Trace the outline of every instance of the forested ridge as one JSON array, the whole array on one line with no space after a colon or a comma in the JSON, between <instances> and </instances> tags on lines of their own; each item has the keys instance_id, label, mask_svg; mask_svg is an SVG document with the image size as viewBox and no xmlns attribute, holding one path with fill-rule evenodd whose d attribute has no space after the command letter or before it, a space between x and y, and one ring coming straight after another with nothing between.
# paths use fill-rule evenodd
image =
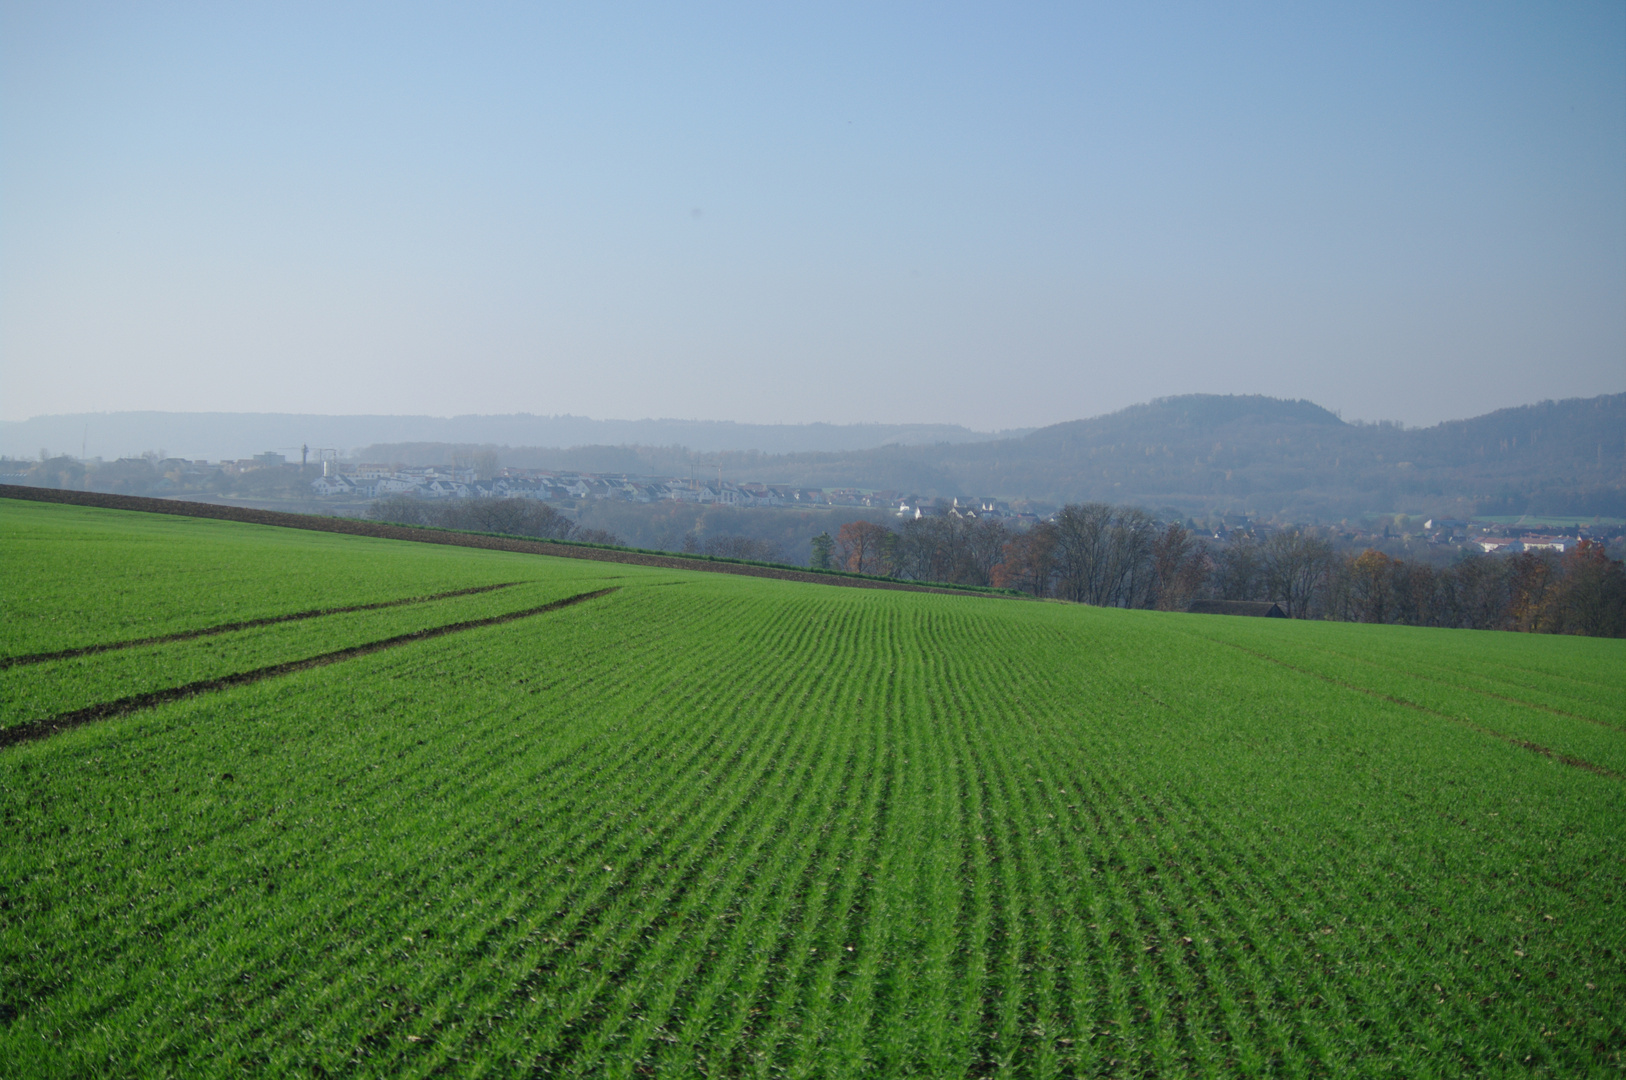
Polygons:
<instances>
[{"instance_id":1,"label":"forested ridge","mask_svg":"<svg viewBox=\"0 0 1626 1080\"><path fill-rule=\"evenodd\" d=\"M1164 517L1233 514L1286 522L1332 522L1378 513L1456 518L1529 515L1583 520L1626 517L1626 393L1518 407L1425 428L1348 422L1314 403L1255 396L1192 395L1162 399L1100 417L1055 425L1015 438L978 443L902 446L833 453L700 452L680 446L587 446L565 449L438 442L373 444L354 453L357 460L410 465L448 465L492 452L502 466L652 477L715 476L733 481L892 493L912 504L956 497L1007 500L1044 514L1063 504L1095 501L1146 506ZM133 494L203 491L242 497L309 500L308 475L295 469L258 469L237 475L169 476L158 453L108 462L56 457L35 462L10 459L3 468L12 483Z\"/></svg>"},{"instance_id":2,"label":"forested ridge","mask_svg":"<svg viewBox=\"0 0 1626 1080\"><path fill-rule=\"evenodd\" d=\"M889 446L864 451L775 455L756 453L697 454L678 447L501 448L505 466L675 475L694 468L719 469L730 478L822 488L886 489L932 497L980 496L1061 504L1094 500L1172 508L1184 513L1239 511L1291 520L1337 519L1374 511L1462 516L1512 514L1626 517L1626 393L1524 406L1424 428L1348 422L1312 402L1253 396L1190 395L1166 398L1096 418L1057 424L1018 438L963 445ZM396 444L363 450L368 459L437 462L456 449L448 444Z\"/></svg>"}]
</instances>

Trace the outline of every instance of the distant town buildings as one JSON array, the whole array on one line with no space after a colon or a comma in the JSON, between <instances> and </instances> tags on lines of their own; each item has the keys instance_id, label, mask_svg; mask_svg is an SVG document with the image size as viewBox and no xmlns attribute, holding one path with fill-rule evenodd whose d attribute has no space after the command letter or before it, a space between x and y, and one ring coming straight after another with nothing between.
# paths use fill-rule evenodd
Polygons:
<instances>
[{"instance_id":1,"label":"distant town buildings","mask_svg":"<svg viewBox=\"0 0 1626 1080\"><path fill-rule=\"evenodd\" d=\"M1475 543L1485 552L1512 554L1527 551L1546 550L1561 554L1578 543L1578 537L1542 535L1527 535L1520 538L1486 536L1476 539Z\"/></svg>"},{"instance_id":2,"label":"distant town buildings","mask_svg":"<svg viewBox=\"0 0 1626 1080\"><path fill-rule=\"evenodd\" d=\"M963 517L1031 518L1035 515L1014 513L1008 503L992 499L953 499L941 507L901 491L869 491L853 488L825 489L711 479L659 477L506 468L488 480L477 479L474 470L437 467L396 467L374 464L346 465L329 461L324 467L324 475L310 482L311 492L320 497L380 498L398 494L426 498L526 498L548 501L596 499L648 504L665 501L740 507L873 507L891 510L900 518L942 513Z\"/></svg>"},{"instance_id":3,"label":"distant town buildings","mask_svg":"<svg viewBox=\"0 0 1626 1080\"><path fill-rule=\"evenodd\" d=\"M324 475L311 482L311 492L320 497L371 499L400 495L429 499L468 498L525 498L551 502L605 500L644 504L670 502L733 507L872 507L891 511L899 519L941 516L1002 519L1018 525L1037 523L1039 515L1014 510L1006 501L979 498L929 499L893 490L864 490L850 487L826 489L704 478L660 477L506 468L488 479L478 479L473 468L399 467L377 464L324 462ZM1433 546L1448 545L1504 554L1532 551L1566 552L1587 532L1522 531L1517 535L1489 535L1487 526L1458 519L1430 518L1411 525L1409 533ZM1226 514L1203 533L1222 547L1236 540L1260 540L1283 528L1279 523L1259 521L1242 514ZM1346 543L1387 542L1390 532L1369 535L1357 529L1341 537ZM263 466L268 455L259 455L238 467Z\"/></svg>"},{"instance_id":4,"label":"distant town buildings","mask_svg":"<svg viewBox=\"0 0 1626 1080\"><path fill-rule=\"evenodd\" d=\"M0 483L173 497L216 495L267 502L304 501L309 497L347 502L340 512L355 512L363 502L395 496L434 500L469 498L520 498L577 505L596 500L638 504L678 503L741 508L871 508L888 513L900 522L924 518L997 519L1021 528L1052 518L1054 505L987 498L925 498L914 492L837 487L826 489L699 476L665 477L508 467L482 476L476 468L340 462L322 450L318 476L274 450L247 458L212 462L171 457L161 452L109 461L61 456L37 460L0 458ZM1412 517L1402 514L1368 514L1359 519L1313 525L1341 550L1375 549L1412 558L1430 549L1437 561L1465 552L1510 555L1526 552L1565 555L1584 540L1618 549L1626 540L1626 526L1617 518L1556 522L1550 519ZM1280 517L1224 509L1186 518L1182 524L1215 551L1267 541L1276 533L1301 527ZM1163 522L1181 523L1176 510L1160 513Z\"/></svg>"}]
</instances>

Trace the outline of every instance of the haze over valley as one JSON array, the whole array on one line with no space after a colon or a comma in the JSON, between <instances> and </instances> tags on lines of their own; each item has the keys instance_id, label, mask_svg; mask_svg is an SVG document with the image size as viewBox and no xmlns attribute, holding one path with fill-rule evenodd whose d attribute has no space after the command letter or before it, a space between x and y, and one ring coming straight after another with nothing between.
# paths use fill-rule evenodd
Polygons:
<instances>
[{"instance_id":1,"label":"haze over valley","mask_svg":"<svg viewBox=\"0 0 1626 1080\"><path fill-rule=\"evenodd\" d=\"M1089 500L1140 504L1180 514L1236 513L1306 523L1377 513L1626 517L1626 394L1526 406L1417 430L1394 424L1348 423L1315 403L1250 396L1188 395L1024 433L981 433L946 425L758 425L669 421L596 421L572 417L482 416L453 418L144 414L44 417L23 423L0 423L5 452L26 460L25 446L48 448L94 427L100 440L121 439L155 460L243 460L265 452L320 462L449 467L484 456L497 467L650 477L685 476L820 489L850 489L918 500L994 498L1046 508ZM206 457L151 449L165 440L234 450ZM143 488L122 474L112 490L159 492L160 466ZM25 474L43 482L47 474L30 461ZM288 497L304 501L310 493L291 488Z\"/></svg>"},{"instance_id":2,"label":"haze over valley","mask_svg":"<svg viewBox=\"0 0 1626 1080\"><path fill-rule=\"evenodd\" d=\"M0 42L0 1077L674 1077L929 1078L1620 1077L1626 1065L1626 2L1431 0L1427 3L619 4L4 0Z\"/></svg>"}]
</instances>

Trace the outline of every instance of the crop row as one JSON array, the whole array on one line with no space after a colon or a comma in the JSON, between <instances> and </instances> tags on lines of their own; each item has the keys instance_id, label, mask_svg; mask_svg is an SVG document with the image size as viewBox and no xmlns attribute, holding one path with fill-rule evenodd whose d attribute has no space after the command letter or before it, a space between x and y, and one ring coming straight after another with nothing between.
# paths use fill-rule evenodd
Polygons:
<instances>
[{"instance_id":1,"label":"crop row","mask_svg":"<svg viewBox=\"0 0 1626 1080\"><path fill-rule=\"evenodd\" d=\"M1621 784L1388 699L1435 683L1360 681L1323 627L1283 627L1272 663L1247 625L1229 644L1177 617L666 574L675 587L631 583L602 601L160 708L0 754L0 965L23 999L0 1044L64 1071L536 1072L607 1075L977 1075L1443 1073L1537 1066L1564 1072L1619 1067L1625 1004ZM1484 724L1528 722L1513 710Z\"/></svg>"},{"instance_id":2,"label":"crop row","mask_svg":"<svg viewBox=\"0 0 1626 1080\"><path fill-rule=\"evenodd\" d=\"M470 587L543 578L560 581L615 572L635 579L649 570L585 565L575 562L167 516L0 500L0 532L6 556L0 563L0 658L151 637L316 609L330 609L432 595Z\"/></svg>"},{"instance_id":3,"label":"crop row","mask_svg":"<svg viewBox=\"0 0 1626 1080\"><path fill-rule=\"evenodd\" d=\"M1394 629L1356 624L1323 627L1311 635L1301 632L1277 633L1257 624L1211 619L1189 621L1193 632L1214 632L1215 639L1270 649L1279 645L1320 650L1361 660L1370 665L1432 677L1441 677L1477 691L1510 693L1536 703L1606 717L1621 717L1618 645L1606 640L1566 638L1531 639L1517 634L1482 632L1451 634L1425 628Z\"/></svg>"},{"instance_id":4,"label":"crop row","mask_svg":"<svg viewBox=\"0 0 1626 1080\"><path fill-rule=\"evenodd\" d=\"M200 639L143 646L0 670L0 730L104 702L207 681L442 626L534 608L593 587L598 582L586 577L567 582L521 582L504 589L416 604L405 604L384 610L344 613L227 633Z\"/></svg>"},{"instance_id":5,"label":"crop row","mask_svg":"<svg viewBox=\"0 0 1626 1080\"><path fill-rule=\"evenodd\" d=\"M1252 655L1389 702L1403 704L1447 723L1456 722L1579 766L1626 778L1626 708L1622 707L1618 687L1612 697L1603 679L1566 678L1498 665L1466 663L1459 657L1450 667L1429 655L1425 639L1407 656L1374 658L1363 654L1355 642L1341 641L1336 632L1311 638L1300 635L1266 638L1254 632L1221 640Z\"/></svg>"}]
</instances>

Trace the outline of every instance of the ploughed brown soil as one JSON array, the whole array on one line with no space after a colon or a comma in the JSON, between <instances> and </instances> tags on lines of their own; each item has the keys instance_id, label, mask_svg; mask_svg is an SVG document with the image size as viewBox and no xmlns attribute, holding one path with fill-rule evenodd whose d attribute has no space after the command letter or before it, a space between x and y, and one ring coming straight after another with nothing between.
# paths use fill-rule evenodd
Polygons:
<instances>
[{"instance_id":1,"label":"ploughed brown soil","mask_svg":"<svg viewBox=\"0 0 1626 1080\"><path fill-rule=\"evenodd\" d=\"M502 624L571 606L615 592L618 587L612 586L515 612L424 629L315 656L161 690L135 695L0 729L0 747L42 739L79 726L204 693L213 692L330 664L415 642L473 629Z\"/></svg>"},{"instance_id":2,"label":"ploughed brown soil","mask_svg":"<svg viewBox=\"0 0 1626 1080\"><path fill-rule=\"evenodd\" d=\"M998 595L944 587L689 558L679 555L657 555L621 549L592 547L537 539L523 539L473 534L428 528L400 526L356 519L282 512L195 502L0 484L0 497L142 512L160 513L363 536L667 568L742 575L828 585L963 595Z\"/></svg>"}]
</instances>

